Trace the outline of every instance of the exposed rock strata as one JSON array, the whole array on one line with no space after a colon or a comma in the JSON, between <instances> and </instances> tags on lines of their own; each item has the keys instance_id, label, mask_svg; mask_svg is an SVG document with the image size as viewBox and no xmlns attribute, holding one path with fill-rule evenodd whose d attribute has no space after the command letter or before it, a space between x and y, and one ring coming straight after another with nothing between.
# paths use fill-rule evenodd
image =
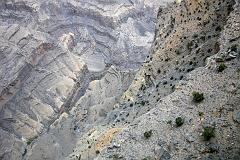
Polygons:
<instances>
[{"instance_id":1,"label":"exposed rock strata","mask_svg":"<svg viewBox=\"0 0 240 160\"><path fill-rule=\"evenodd\" d=\"M72 152L74 145L76 131L81 127L82 132L89 129L88 125L97 120L102 121L107 113L113 106L130 84L137 69L148 54L154 34L157 10L160 5L166 5L166 1L132 1L124 0L120 1L96 0L92 1L84 0L79 1L73 0L67 1L63 0L59 1L35 0L2 0L0 4L0 39L1 43L0 48L0 136L1 143L0 154L1 159L38 159L46 158L53 159L60 159ZM41 146L53 144L57 146L51 150L41 150ZM80 107L71 111L75 104ZM65 136L65 141L61 136ZM70 145L64 148L66 144Z\"/></svg>"}]
</instances>

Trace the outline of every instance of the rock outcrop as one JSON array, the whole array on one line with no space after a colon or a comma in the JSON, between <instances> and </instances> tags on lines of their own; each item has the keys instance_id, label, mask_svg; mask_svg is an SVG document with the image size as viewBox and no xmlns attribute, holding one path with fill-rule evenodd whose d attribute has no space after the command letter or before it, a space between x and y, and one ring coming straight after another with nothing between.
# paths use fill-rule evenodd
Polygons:
<instances>
[{"instance_id":1,"label":"rock outcrop","mask_svg":"<svg viewBox=\"0 0 240 160\"><path fill-rule=\"evenodd\" d=\"M189 159L240 159L240 139L238 118L240 101L239 100L239 66L240 54L239 50L240 34L240 7L238 1L191 1L185 0L166 9L159 12L159 18L158 27L152 54L137 75L129 88L122 97L121 104L118 110L125 112L128 116L121 114L118 115L117 123L113 123L115 127L120 126L126 122L131 122L125 127L112 140L110 144L100 151L100 155L95 159ZM197 93L204 95L202 99L193 101Z\"/></svg>"},{"instance_id":2,"label":"rock outcrop","mask_svg":"<svg viewBox=\"0 0 240 160\"><path fill-rule=\"evenodd\" d=\"M135 77L128 90L124 93L113 111L108 114L108 122L102 126L96 126L93 131L87 133L79 142L73 154L71 154L67 159L77 159L76 157L84 159L91 159L96 156L96 159L199 159L239 159L239 124L237 120L239 109L239 21L239 2L230 0L226 1L190 1L186 0L159 10L155 41L152 47L152 53L147 59L140 70ZM195 92L205 95L202 103L193 102L193 93ZM206 140L211 129L214 137L209 141L204 141L204 134ZM178 128L175 121L179 119L183 121L183 125ZM102 143L102 137L107 136L112 140ZM108 134L113 130L117 129L117 133ZM103 144L99 148L99 143Z\"/></svg>"},{"instance_id":3,"label":"rock outcrop","mask_svg":"<svg viewBox=\"0 0 240 160\"><path fill-rule=\"evenodd\" d=\"M72 152L75 131L77 132L80 124L82 131L89 129L88 125L97 119L101 120L113 106L130 84L136 71L149 53L150 47L154 37L157 10L160 5L166 6L166 1L142 1L136 0L132 1L124 0L119 1L99 0L90 1L84 0L56 1L38 0L2 0L0 4L0 41L0 139L1 143L0 152L0 159L41 159L45 157L51 159L61 159ZM57 147L51 150L44 146L45 150L41 151L41 146L53 144ZM79 106L79 108L71 110L75 106ZM70 146L63 147L66 143ZM62 136L67 137L64 141Z\"/></svg>"}]
</instances>

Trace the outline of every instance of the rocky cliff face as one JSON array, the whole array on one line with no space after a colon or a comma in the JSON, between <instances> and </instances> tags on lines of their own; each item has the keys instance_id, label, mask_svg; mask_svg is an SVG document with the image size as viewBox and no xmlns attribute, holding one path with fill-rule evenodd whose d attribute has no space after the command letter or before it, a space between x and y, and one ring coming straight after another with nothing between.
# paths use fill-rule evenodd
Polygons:
<instances>
[{"instance_id":1,"label":"rocky cliff face","mask_svg":"<svg viewBox=\"0 0 240 160\"><path fill-rule=\"evenodd\" d=\"M240 53L239 45L240 39L240 3L235 0L188 0L176 1L167 5L168 1L110 0L95 0L41 1L6 0L0 3L1 10L0 15L0 35L1 42L0 49L0 94L0 159L27 159L31 160L48 159L143 159L240 159L240 131L239 127L240 119L239 101Z\"/></svg>"},{"instance_id":2,"label":"rocky cliff face","mask_svg":"<svg viewBox=\"0 0 240 160\"><path fill-rule=\"evenodd\" d=\"M98 0L91 1L85 0L78 1L74 0L68 1L26 0L5 0L0 2L0 37L1 41L0 50L0 136L1 143L0 152L0 159L41 159L45 157L51 159L59 159L71 153L80 127L81 133L96 119L104 119L105 114L111 109L120 96L129 86L137 69L148 54L154 35L158 6L166 6L166 1L142 1L136 0L132 1L124 0L120 1ZM80 106L77 111L71 109L75 106ZM66 118L65 128L61 128ZM45 142L54 148L46 147ZM42 152L41 146L45 147ZM65 142L62 137L66 137Z\"/></svg>"},{"instance_id":3,"label":"rocky cliff face","mask_svg":"<svg viewBox=\"0 0 240 160\"><path fill-rule=\"evenodd\" d=\"M110 144L99 150L100 154L96 159L240 159L239 110L239 68L240 16L239 12L240 8L238 1L225 1L185 0L159 11L157 29L153 49L153 53L147 60L136 76L135 79L129 88L123 95L118 108L119 113L115 122L110 123L115 126L121 126L122 130L112 139ZM131 124L125 126L126 122Z\"/></svg>"}]
</instances>

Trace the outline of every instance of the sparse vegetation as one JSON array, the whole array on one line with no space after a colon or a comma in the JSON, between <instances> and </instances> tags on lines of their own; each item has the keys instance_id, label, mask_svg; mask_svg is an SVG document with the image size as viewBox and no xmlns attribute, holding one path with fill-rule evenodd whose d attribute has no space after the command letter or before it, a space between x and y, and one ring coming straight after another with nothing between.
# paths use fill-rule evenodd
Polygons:
<instances>
[{"instance_id":1,"label":"sparse vegetation","mask_svg":"<svg viewBox=\"0 0 240 160\"><path fill-rule=\"evenodd\" d=\"M184 119L180 117L177 117L175 120L176 126L179 127L183 125L184 123Z\"/></svg>"},{"instance_id":2,"label":"sparse vegetation","mask_svg":"<svg viewBox=\"0 0 240 160\"><path fill-rule=\"evenodd\" d=\"M191 41L187 43L187 49L191 51L192 49L193 44L194 45L192 41Z\"/></svg>"},{"instance_id":3,"label":"sparse vegetation","mask_svg":"<svg viewBox=\"0 0 240 160\"><path fill-rule=\"evenodd\" d=\"M33 139L28 139L26 143L28 144L26 145L30 145L32 143Z\"/></svg>"},{"instance_id":4,"label":"sparse vegetation","mask_svg":"<svg viewBox=\"0 0 240 160\"><path fill-rule=\"evenodd\" d=\"M222 28L221 26L217 26L215 30L215 31L219 32L223 29Z\"/></svg>"},{"instance_id":5,"label":"sparse vegetation","mask_svg":"<svg viewBox=\"0 0 240 160\"><path fill-rule=\"evenodd\" d=\"M167 81L163 81L163 85L166 85L168 82Z\"/></svg>"},{"instance_id":6,"label":"sparse vegetation","mask_svg":"<svg viewBox=\"0 0 240 160\"><path fill-rule=\"evenodd\" d=\"M172 124L172 120L168 120L167 123L168 124Z\"/></svg>"},{"instance_id":7,"label":"sparse vegetation","mask_svg":"<svg viewBox=\"0 0 240 160\"><path fill-rule=\"evenodd\" d=\"M143 107L145 105L145 101L141 101L140 103Z\"/></svg>"},{"instance_id":8,"label":"sparse vegetation","mask_svg":"<svg viewBox=\"0 0 240 160\"><path fill-rule=\"evenodd\" d=\"M204 113L202 112L200 112L198 113L200 117L204 116Z\"/></svg>"},{"instance_id":9,"label":"sparse vegetation","mask_svg":"<svg viewBox=\"0 0 240 160\"><path fill-rule=\"evenodd\" d=\"M152 130L148 131L147 130L144 134L144 136L147 140L148 139L152 136Z\"/></svg>"},{"instance_id":10,"label":"sparse vegetation","mask_svg":"<svg viewBox=\"0 0 240 160\"><path fill-rule=\"evenodd\" d=\"M179 55L181 54L179 50L176 50L176 54Z\"/></svg>"},{"instance_id":11,"label":"sparse vegetation","mask_svg":"<svg viewBox=\"0 0 240 160\"><path fill-rule=\"evenodd\" d=\"M204 127L203 134L202 134L205 141L209 141L211 138L215 137L215 128L210 126L206 126L208 127Z\"/></svg>"},{"instance_id":12,"label":"sparse vegetation","mask_svg":"<svg viewBox=\"0 0 240 160\"><path fill-rule=\"evenodd\" d=\"M192 91L193 101L196 103L198 103L203 101L204 100L204 96L203 93L201 93L194 91L193 93Z\"/></svg>"},{"instance_id":13,"label":"sparse vegetation","mask_svg":"<svg viewBox=\"0 0 240 160\"><path fill-rule=\"evenodd\" d=\"M96 150L95 153L98 154L101 152L98 150Z\"/></svg>"},{"instance_id":14,"label":"sparse vegetation","mask_svg":"<svg viewBox=\"0 0 240 160\"><path fill-rule=\"evenodd\" d=\"M223 63L222 63L217 67L217 71L220 72L221 72L227 68L227 66Z\"/></svg>"},{"instance_id":15,"label":"sparse vegetation","mask_svg":"<svg viewBox=\"0 0 240 160\"><path fill-rule=\"evenodd\" d=\"M123 157L118 154L114 154L112 158L114 159L112 160L117 160L123 158Z\"/></svg>"},{"instance_id":16,"label":"sparse vegetation","mask_svg":"<svg viewBox=\"0 0 240 160\"><path fill-rule=\"evenodd\" d=\"M33 140L37 138L37 136L27 139L26 143L28 144L26 145L30 145L33 141Z\"/></svg>"},{"instance_id":17,"label":"sparse vegetation","mask_svg":"<svg viewBox=\"0 0 240 160\"><path fill-rule=\"evenodd\" d=\"M193 36L194 39L198 38L198 34L195 33Z\"/></svg>"}]
</instances>

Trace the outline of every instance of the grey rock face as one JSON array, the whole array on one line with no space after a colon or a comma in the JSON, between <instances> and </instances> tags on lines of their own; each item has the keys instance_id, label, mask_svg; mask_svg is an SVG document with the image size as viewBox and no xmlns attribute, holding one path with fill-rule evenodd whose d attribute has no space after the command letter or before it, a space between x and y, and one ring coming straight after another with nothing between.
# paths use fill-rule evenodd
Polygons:
<instances>
[{"instance_id":1,"label":"grey rock face","mask_svg":"<svg viewBox=\"0 0 240 160\"><path fill-rule=\"evenodd\" d=\"M173 0L57 0L50 1L44 0L5 0L0 2L0 142L0 159L20 159L33 160L46 159L53 160L66 159L70 160L89 159L124 159L129 160L156 159L236 159L240 156L239 149L239 106L240 102L239 39L240 10L238 1L232 0L217 0L213 1L201 0L179 0L169 5ZM193 90L204 94L204 99L197 103L193 101ZM185 120L180 127L176 123L177 116ZM213 127L213 133L204 133L206 127ZM206 136L211 136L208 142Z\"/></svg>"},{"instance_id":2,"label":"grey rock face","mask_svg":"<svg viewBox=\"0 0 240 160\"><path fill-rule=\"evenodd\" d=\"M74 139L75 131L88 131L90 124L103 120L107 113L114 105L123 91L125 91L132 80L135 72L148 54L154 35L157 11L160 5L165 6L167 1L155 1L123 0L119 1L97 0L90 1L86 0L60 0L49 1L45 0L5 0L0 2L0 86L0 116L1 138L0 159L19 159L23 157L31 159L40 159L44 158L57 159L62 159L62 155L57 154L67 155L74 146ZM47 149L41 152L41 147L52 144L56 146L52 151ZM70 145L64 149L65 143ZM66 139L61 139L64 134Z\"/></svg>"},{"instance_id":3,"label":"grey rock face","mask_svg":"<svg viewBox=\"0 0 240 160\"><path fill-rule=\"evenodd\" d=\"M136 76L135 79L120 101L123 106L117 109L121 111L129 112L129 119L123 121L118 123L114 123L114 127L119 127L123 126L123 129L113 138L109 145L102 149L100 154L96 159L103 160L110 159L115 155L121 155L123 159L163 159L169 157L173 159L236 159L240 156L239 149L239 126L238 122L239 102L239 55L228 59L229 49L238 51L239 45L239 19L239 14L240 8L238 1L225 1L225 4L220 1L191 1L185 0L179 4L171 6L169 10L163 10L159 17L159 26L155 41L154 51L152 55ZM204 101L197 103L193 103L193 91L197 91L204 94ZM214 127L214 134L209 141L204 140L204 136L209 136L209 132L204 134L204 127L209 126ZM185 118L182 126L178 127L174 123L177 117ZM144 134L148 131L152 131L152 135L148 139L144 138ZM221 22L217 21L219 11L224 19ZM114 148L107 148L113 144L117 144L122 147ZM202 34L207 35L207 40L202 41ZM201 58L209 54L206 62ZM195 66L193 69L186 72L186 68ZM222 29L211 27L217 25L222 26ZM123 125L125 121L130 121L130 125ZM220 73L219 66L224 66L224 68ZM207 23L204 21L211 17L211 20ZM194 45L188 46L190 40ZM220 62L216 59L219 57L223 60ZM219 44L214 46L216 39ZM177 52L180 48L184 52ZM180 73L183 77L178 79ZM194 33L190 32L194 27ZM210 10L211 16L207 15ZM197 63L193 66L195 59ZM201 32L196 31L200 28ZM232 37L238 37L233 40ZM171 88L173 83L175 87ZM108 127L112 128L113 124ZM133 103L130 107L129 103Z\"/></svg>"},{"instance_id":4,"label":"grey rock face","mask_svg":"<svg viewBox=\"0 0 240 160\"><path fill-rule=\"evenodd\" d=\"M32 36L30 36L26 42L23 42L29 34L35 34L25 28L18 25L12 25L2 34L3 50L1 53L4 57L1 61L1 100L0 104L1 108L1 128L10 134L15 134L14 138L28 141L48 128L46 127L58 116L61 109L68 96L74 88L75 81L79 81L78 76L80 73L84 73L87 69L81 59L70 52L63 51L59 46L56 46L46 40L37 39ZM7 38L8 35L13 38ZM26 31L25 35L21 34ZM14 154L12 154L13 158L14 160Z\"/></svg>"},{"instance_id":5,"label":"grey rock face","mask_svg":"<svg viewBox=\"0 0 240 160\"><path fill-rule=\"evenodd\" d=\"M76 106L71 109L69 114L65 113L60 116L50 127L48 131L37 138L35 142L28 147L28 152L25 157L25 158L30 160L47 158L48 159L62 159L72 153L75 147L78 146L81 139L86 140L83 135L87 133L92 132L93 127L100 125L105 122L107 112L110 112L116 102L129 85L129 83L133 77L134 74L128 72L124 72L119 70L112 66L103 77L99 80L95 80L91 82L86 90L85 94L76 102ZM88 143L86 142L80 145L88 147ZM47 146L53 146L51 147L45 147ZM84 155L81 156L84 158Z\"/></svg>"},{"instance_id":6,"label":"grey rock face","mask_svg":"<svg viewBox=\"0 0 240 160\"><path fill-rule=\"evenodd\" d=\"M116 1L103 1L95 0L90 2L86 0L77 1L73 0L67 1L63 0L59 1L33 1L35 0L25 1L5 1L0 3L3 10L2 15L2 23L13 24L18 23L25 27L29 27L42 32L48 36L50 42L60 43L59 40L66 40L60 45L66 49L70 49L73 53L78 55L87 63L90 70L96 71L103 70L106 64L115 64L122 68L137 68L148 54L154 35L156 17L156 13L160 4L165 5L166 1L141 1L137 0L131 1L126 0ZM68 42L70 46L66 46ZM11 16L13 13L15 17Z\"/></svg>"}]
</instances>

